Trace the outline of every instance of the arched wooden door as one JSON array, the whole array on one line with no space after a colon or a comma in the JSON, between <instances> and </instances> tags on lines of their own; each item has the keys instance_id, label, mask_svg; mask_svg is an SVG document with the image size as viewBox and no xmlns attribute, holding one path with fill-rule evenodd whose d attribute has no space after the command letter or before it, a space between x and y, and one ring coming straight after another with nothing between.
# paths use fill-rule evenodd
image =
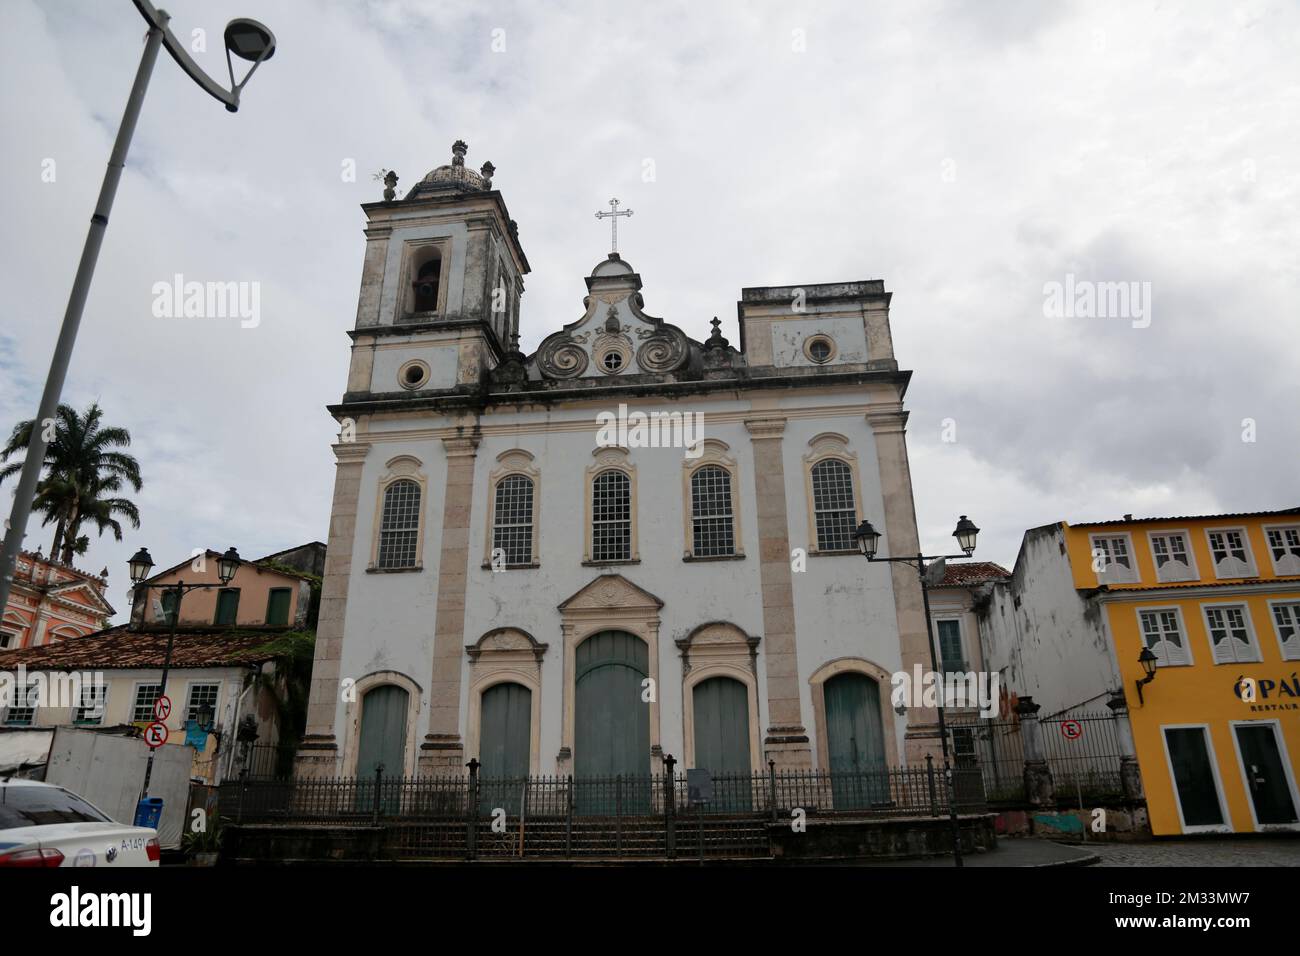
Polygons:
<instances>
[{"instance_id":1,"label":"arched wooden door","mask_svg":"<svg viewBox=\"0 0 1300 956\"><path fill-rule=\"evenodd\" d=\"M645 643L633 635L617 630L596 633L578 645L575 656L575 719L574 760L578 809L585 813L641 812L642 803L648 811L650 759L649 704L642 701L642 683L648 676L648 649ZM640 778L635 782L620 786L614 778Z\"/></svg>"},{"instance_id":2,"label":"arched wooden door","mask_svg":"<svg viewBox=\"0 0 1300 956\"><path fill-rule=\"evenodd\" d=\"M752 789L748 689L742 682L726 677L714 677L702 681L694 686L692 693L694 736L694 767L710 771L713 778L715 808L742 810L750 810Z\"/></svg>"},{"instance_id":3,"label":"arched wooden door","mask_svg":"<svg viewBox=\"0 0 1300 956\"><path fill-rule=\"evenodd\" d=\"M831 678L823 685L829 758L835 809L866 807L887 800L889 795L878 683L864 674L844 673Z\"/></svg>"},{"instance_id":4,"label":"arched wooden door","mask_svg":"<svg viewBox=\"0 0 1300 956\"><path fill-rule=\"evenodd\" d=\"M511 814L519 812L523 789L530 771L532 695L529 689L517 683L499 683L485 690L481 698L479 747L480 773L483 800L493 807L508 807Z\"/></svg>"},{"instance_id":5,"label":"arched wooden door","mask_svg":"<svg viewBox=\"0 0 1300 956\"><path fill-rule=\"evenodd\" d=\"M377 768L382 765L384 779L399 778L405 775L405 749L409 695L403 688L393 685L381 685L370 690L363 696L356 772L358 809L374 807L375 796L373 791ZM396 801L396 789L387 793L382 802L386 809Z\"/></svg>"}]
</instances>

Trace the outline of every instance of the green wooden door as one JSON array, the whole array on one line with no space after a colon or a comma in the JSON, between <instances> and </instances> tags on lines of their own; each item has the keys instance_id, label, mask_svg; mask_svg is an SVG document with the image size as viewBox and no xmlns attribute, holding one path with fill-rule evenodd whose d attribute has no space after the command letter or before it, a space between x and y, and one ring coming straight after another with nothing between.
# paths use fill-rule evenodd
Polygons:
<instances>
[{"instance_id":1,"label":"green wooden door","mask_svg":"<svg viewBox=\"0 0 1300 956\"><path fill-rule=\"evenodd\" d=\"M714 785L714 809L733 810L749 810L752 805L751 794L752 790L748 691L744 684L734 679L717 677L702 681L693 688L693 707L695 768L711 771Z\"/></svg>"},{"instance_id":2,"label":"green wooden door","mask_svg":"<svg viewBox=\"0 0 1300 956\"><path fill-rule=\"evenodd\" d=\"M832 678L823 685L834 805L836 809L860 808L888 800L888 786L878 684L867 676L856 673L845 673Z\"/></svg>"},{"instance_id":3,"label":"green wooden door","mask_svg":"<svg viewBox=\"0 0 1300 956\"><path fill-rule=\"evenodd\" d=\"M382 764L384 780L404 776L407 710L409 695L404 689L393 685L382 685L367 692L362 699L362 712L357 767L358 810L368 810L373 807L375 798L374 787L377 767ZM397 792L386 787L381 804L384 809L392 809L396 802Z\"/></svg>"},{"instance_id":4,"label":"green wooden door","mask_svg":"<svg viewBox=\"0 0 1300 956\"><path fill-rule=\"evenodd\" d=\"M597 633L578 646L575 657L576 680L575 735L575 777L582 781L576 785L575 801L580 813L611 814L621 808L623 812L645 812L649 806L650 743L649 736L649 704L642 701L642 681L648 677L648 652L646 643L625 632L608 631ZM619 786L612 778L622 776L626 782Z\"/></svg>"},{"instance_id":5,"label":"green wooden door","mask_svg":"<svg viewBox=\"0 0 1300 956\"><path fill-rule=\"evenodd\" d=\"M481 806L488 812L497 807L504 807L512 817L521 812L521 797L530 769L531 731L531 690L517 683L503 683L492 686L482 695L480 716Z\"/></svg>"}]
</instances>

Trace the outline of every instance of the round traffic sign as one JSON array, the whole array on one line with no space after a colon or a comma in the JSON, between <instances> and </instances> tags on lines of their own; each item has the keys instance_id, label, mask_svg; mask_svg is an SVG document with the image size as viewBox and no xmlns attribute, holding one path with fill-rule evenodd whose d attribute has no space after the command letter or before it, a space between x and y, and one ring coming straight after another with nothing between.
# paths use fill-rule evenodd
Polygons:
<instances>
[{"instance_id":1,"label":"round traffic sign","mask_svg":"<svg viewBox=\"0 0 1300 956\"><path fill-rule=\"evenodd\" d=\"M1082 736L1082 726L1077 720L1067 720L1062 723L1061 729L1064 736L1068 739L1077 739Z\"/></svg>"},{"instance_id":2,"label":"round traffic sign","mask_svg":"<svg viewBox=\"0 0 1300 956\"><path fill-rule=\"evenodd\" d=\"M163 723L155 722L147 726L144 733L144 737L145 741L150 748L156 748L165 744L168 738L168 729Z\"/></svg>"},{"instance_id":3,"label":"round traffic sign","mask_svg":"<svg viewBox=\"0 0 1300 956\"><path fill-rule=\"evenodd\" d=\"M156 721L164 721L170 716L171 710L171 702L169 697L164 695L157 698L153 706L153 714Z\"/></svg>"}]
</instances>

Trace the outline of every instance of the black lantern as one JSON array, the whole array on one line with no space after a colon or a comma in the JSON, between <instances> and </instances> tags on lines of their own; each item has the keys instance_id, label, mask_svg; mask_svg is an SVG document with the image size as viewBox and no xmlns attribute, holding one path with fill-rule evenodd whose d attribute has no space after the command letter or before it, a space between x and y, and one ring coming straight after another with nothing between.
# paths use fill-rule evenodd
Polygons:
<instances>
[{"instance_id":1,"label":"black lantern","mask_svg":"<svg viewBox=\"0 0 1300 956\"><path fill-rule=\"evenodd\" d=\"M1139 657L1139 662L1143 669L1145 676L1145 681L1150 682L1154 677L1157 667L1158 659L1149 647L1144 647Z\"/></svg>"},{"instance_id":2,"label":"black lantern","mask_svg":"<svg viewBox=\"0 0 1300 956\"><path fill-rule=\"evenodd\" d=\"M218 560L218 576L223 584L228 584L232 580L241 564L241 560L235 548L231 546Z\"/></svg>"},{"instance_id":3,"label":"black lantern","mask_svg":"<svg viewBox=\"0 0 1300 956\"><path fill-rule=\"evenodd\" d=\"M196 718L196 722L201 730L208 731L212 727L215 716L215 712L211 703L205 702L197 707Z\"/></svg>"},{"instance_id":4,"label":"black lantern","mask_svg":"<svg viewBox=\"0 0 1300 956\"><path fill-rule=\"evenodd\" d=\"M854 533L853 537L865 557L869 560L873 559L877 552L881 535L874 528L869 521L864 519Z\"/></svg>"},{"instance_id":5,"label":"black lantern","mask_svg":"<svg viewBox=\"0 0 1300 956\"><path fill-rule=\"evenodd\" d=\"M142 548L128 560L130 579L134 584L138 584L147 578L154 564L154 563L146 548Z\"/></svg>"},{"instance_id":6,"label":"black lantern","mask_svg":"<svg viewBox=\"0 0 1300 956\"><path fill-rule=\"evenodd\" d=\"M1148 684L1154 680L1156 674L1158 659L1149 647L1144 647L1139 657L1138 661L1146 675L1141 680L1135 681L1140 704L1144 706L1143 689L1144 685Z\"/></svg>"},{"instance_id":7,"label":"black lantern","mask_svg":"<svg viewBox=\"0 0 1300 956\"><path fill-rule=\"evenodd\" d=\"M964 515L962 515L953 534L961 548L967 556L971 555L976 547L976 539L980 529Z\"/></svg>"}]
</instances>

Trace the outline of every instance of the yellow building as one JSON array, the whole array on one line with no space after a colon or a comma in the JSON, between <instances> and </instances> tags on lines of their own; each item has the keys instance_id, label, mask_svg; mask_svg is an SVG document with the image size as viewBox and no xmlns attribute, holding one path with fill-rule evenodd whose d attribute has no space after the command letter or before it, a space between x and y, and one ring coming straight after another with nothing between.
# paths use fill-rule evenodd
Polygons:
<instances>
[{"instance_id":1,"label":"yellow building","mask_svg":"<svg viewBox=\"0 0 1300 956\"><path fill-rule=\"evenodd\" d=\"M1127 703L1133 739L1154 835L1300 829L1296 780L1300 738L1300 510L1185 517L1134 519L1060 526L1075 589L1091 606L1099 608ZM1156 659L1142 662L1145 650Z\"/></svg>"}]
</instances>

